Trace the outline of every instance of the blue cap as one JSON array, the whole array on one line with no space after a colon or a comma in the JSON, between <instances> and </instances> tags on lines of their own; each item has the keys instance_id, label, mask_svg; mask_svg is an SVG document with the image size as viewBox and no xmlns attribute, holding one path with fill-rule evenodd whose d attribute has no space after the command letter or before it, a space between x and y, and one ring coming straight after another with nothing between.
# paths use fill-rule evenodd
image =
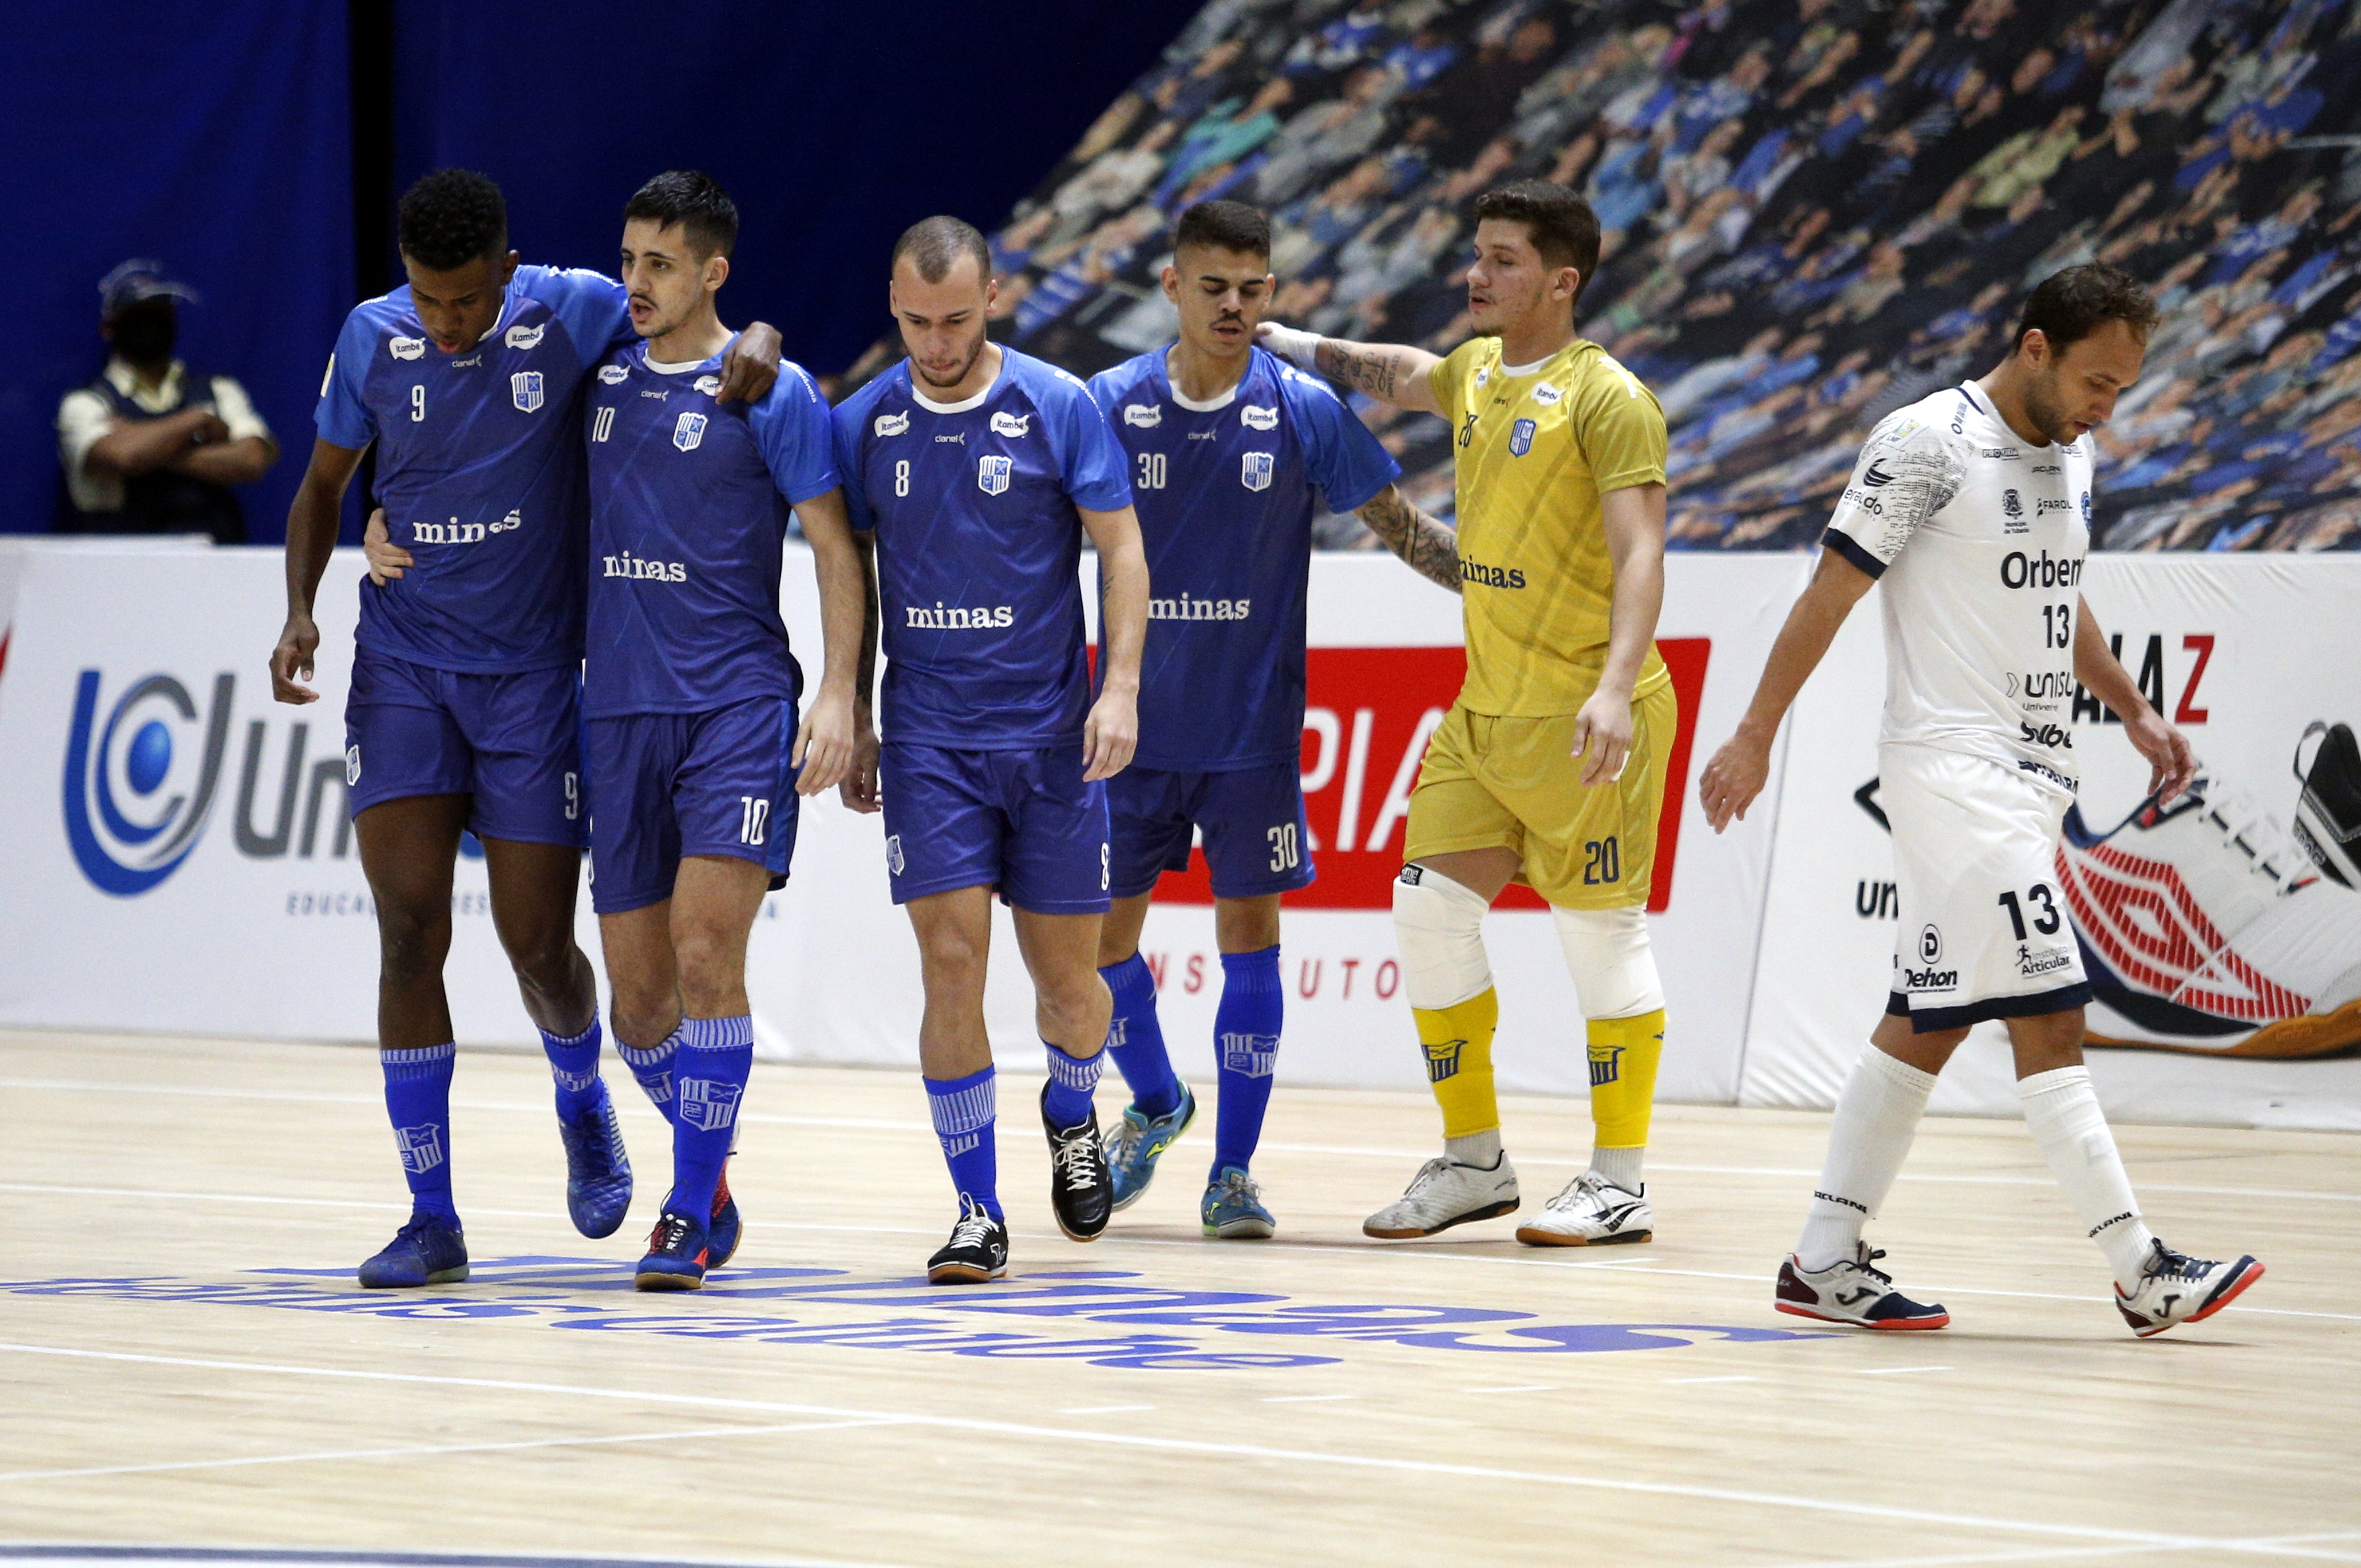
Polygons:
<instances>
[{"instance_id":1,"label":"blue cap","mask_svg":"<svg viewBox=\"0 0 2361 1568\"><path fill-rule=\"evenodd\" d=\"M124 261L109 272L99 283L102 303L102 319L111 319L126 307L152 298L175 298L195 302L199 297L195 291L168 276L159 261L144 258L135 258Z\"/></svg>"}]
</instances>

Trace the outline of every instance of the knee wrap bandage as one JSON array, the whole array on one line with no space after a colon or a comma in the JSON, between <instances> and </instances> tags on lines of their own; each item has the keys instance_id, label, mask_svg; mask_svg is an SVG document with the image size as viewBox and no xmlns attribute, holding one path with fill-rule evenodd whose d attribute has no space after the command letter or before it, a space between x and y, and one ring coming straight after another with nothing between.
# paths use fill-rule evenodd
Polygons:
<instances>
[{"instance_id":1,"label":"knee wrap bandage","mask_svg":"<svg viewBox=\"0 0 2361 1568\"><path fill-rule=\"evenodd\" d=\"M1489 905L1475 892L1425 867L1407 866L1393 886L1393 911L1403 970L1405 995L1412 1008L1444 1010L1482 993L1493 984L1481 937L1481 922Z\"/></svg>"},{"instance_id":2,"label":"knee wrap bandage","mask_svg":"<svg viewBox=\"0 0 2361 1568\"><path fill-rule=\"evenodd\" d=\"M1634 906L1609 910L1553 909L1554 920L1583 1015L1589 1020L1633 1017L1664 1008L1664 1003L1642 908ZM1398 927L1400 923L1399 889L1396 902Z\"/></svg>"}]
</instances>

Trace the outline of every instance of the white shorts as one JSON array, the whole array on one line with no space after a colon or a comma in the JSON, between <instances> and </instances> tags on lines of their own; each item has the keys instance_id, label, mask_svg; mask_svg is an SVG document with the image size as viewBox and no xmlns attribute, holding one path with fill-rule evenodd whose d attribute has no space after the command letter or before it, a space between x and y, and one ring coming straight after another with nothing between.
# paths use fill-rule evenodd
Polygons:
<instances>
[{"instance_id":1,"label":"white shorts","mask_svg":"<svg viewBox=\"0 0 2361 1568\"><path fill-rule=\"evenodd\" d=\"M1991 759L1921 746L1881 746L1879 800L1890 821L1900 923L1887 1013L1909 1017L1916 1033L1956 1029L1985 1020L2045 1014L2083 1006L2092 994L2055 869L2061 821L2073 797L2059 786Z\"/></svg>"}]
</instances>

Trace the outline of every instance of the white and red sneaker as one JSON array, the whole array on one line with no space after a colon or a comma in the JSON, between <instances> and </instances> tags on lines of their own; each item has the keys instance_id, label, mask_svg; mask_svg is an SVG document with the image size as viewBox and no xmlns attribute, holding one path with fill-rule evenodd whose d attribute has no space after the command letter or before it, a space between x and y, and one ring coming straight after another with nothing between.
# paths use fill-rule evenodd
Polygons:
<instances>
[{"instance_id":1,"label":"white and red sneaker","mask_svg":"<svg viewBox=\"0 0 2361 1568\"><path fill-rule=\"evenodd\" d=\"M1879 1330L1940 1330L1950 1325L1948 1311L1940 1305L1916 1303L1893 1288L1892 1277L1873 1265L1886 1255L1857 1242L1855 1255L1817 1270L1806 1270L1793 1253L1782 1262L1774 1294L1774 1308L1780 1311L1818 1321Z\"/></svg>"},{"instance_id":2,"label":"white and red sneaker","mask_svg":"<svg viewBox=\"0 0 2361 1568\"><path fill-rule=\"evenodd\" d=\"M2088 1036L2093 1043L2285 1059L2321 1056L2361 1045L2361 891L2325 876L2278 820L2210 771L2168 806L2150 799L2113 829L2095 833L2070 808L2056 864L2093 992Z\"/></svg>"},{"instance_id":3,"label":"white and red sneaker","mask_svg":"<svg viewBox=\"0 0 2361 1568\"><path fill-rule=\"evenodd\" d=\"M2150 1337L2180 1325L2202 1321L2225 1307L2267 1271L2252 1255L2243 1255L2231 1262L2200 1260L2170 1251L2161 1240L2154 1240L2136 1288L2127 1295L2119 1285L2114 1288L2115 1305L2127 1324L2139 1337Z\"/></svg>"}]
</instances>

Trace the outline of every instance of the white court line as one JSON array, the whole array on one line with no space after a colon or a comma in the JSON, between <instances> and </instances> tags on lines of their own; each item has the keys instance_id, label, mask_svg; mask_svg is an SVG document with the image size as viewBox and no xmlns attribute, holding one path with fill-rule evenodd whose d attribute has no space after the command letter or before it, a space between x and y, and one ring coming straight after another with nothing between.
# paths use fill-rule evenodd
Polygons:
<instances>
[{"instance_id":1,"label":"white court line","mask_svg":"<svg viewBox=\"0 0 2361 1568\"><path fill-rule=\"evenodd\" d=\"M1117 1406L1070 1408L1060 1409L1057 1413L1066 1415L1088 1415L1112 1413L1144 1412L1152 1411L1157 1408L1151 1405L1115 1405Z\"/></svg>"},{"instance_id":2,"label":"white court line","mask_svg":"<svg viewBox=\"0 0 2361 1568\"><path fill-rule=\"evenodd\" d=\"M1773 1282L1774 1277L1661 1266L1648 1260L1577 1261L1524 1255L1497 1256L1446 1251L1440 1247L1407 1245L1368 1248L1371 1256L1382 1253L1400 1257L1526 1268L1550 1267L1629 1273L1644 1276L1711 1278L1761 1284ZM410 1205L377 1201L0 1182L0 1191L124 1197L172 1201L294 1205L410 1212ZM749 1221L749 1228L884 1235L937 1235L935 1229L873 1224ZM2069 1294L1926 1285L1927 1292L2089 1303L2108 1299ZM2361 1321L2361 1315L2233 1305L2222 1312ZM1202 1248L1201 1241L1138 1236L1110 1230L1104 1238L1137 1246ZM1256 1244L1257 1254L1293 1251L1335 1255L1334 1246L1265 1241ZM471 1207L469 1212L489 1217L551 1220L563 1217L553 1211L509 1211ZM1016 1231L1011 1234L1024 1240L1061 1240L1057 1233Z\"/></svg>"},{"instance_id":3,"label":"white court line","mask_svg":"<svg viewBox=\"0 0 2361 1568\"><path fill-rule=\"evenodd\" d=\"M1355 1399L1360 1397L1347 1393L1267 1397L1260 1402L1317 1402Z\"/></svg>"},{"instance_id":4,"label":"white court line","mask_svg":"<svg viewBox=\"0 0 2361 1568\"><path fill-rule=\"evenodd\" d=\"M381 1096L364 1094L333 1094L98 1080L0 1078L0 1087L111 1094L139 1093L382 1107ZM2136 1184L2143 1190L2213 1196L2361 1203L2361 1193L2167 1183L2143 1180ZM750 1111L740 1113L742 1121L764 1124L901 1132L932 1135L929 1124L889 1119L768 1114ZM1258 1147L1266 1151L1423 1161L1434 1151L1264 1141ZM1733 1167L1651 1161L1651 1169L1662 1172L1812 1179L1818 1172L1798 1168ZM2006 1176L1903 1171L1900 1181L2054 1188L2054 1180L2045 1176ZM549 1104L453 1099L454 1109L549 1115ZM1525 1165L1587 1168L1587 1157L1518 1157ZM1204 1143L1202 1134L1188 1143Z\"/></svg>"},{"instance_id":5,"label":"white court line","mask_svg":"<svg viewBox=\"0 0 2361 1568\"><path fill-rule=\"evenodd\" d=\"M1856 1369L1857 1375L1867 1376L1888 1376L1931 1372L1949 1372L1957 1369L1947 1365L1924 1365L1908 1367Z\"/></svg>"},{"instance_id":6,"label":"white court line","mask_svg":"<svg viewBox=\"0 0 2361 1568\"><path fill-rule=\"evenodd\" d=\"M0 1483L378 1458L436 1455L726 1437L767 1435L903 1424L899 1418L884 1417L875 1419L823 1421L753 1428L733 1428L457 1445L410 1446L117 1465L0 1473Z\"/></svg>"},{"instance_id":7,"label":"white court line","mask_svg":"<svg viewBox=\"0 0 2361 1568\"><path fill-rule=\"evenodd\" d=\"M1687 1377L1663 1380L1667 1386L1730 1383L1742 1381L1759 1381L1759 1377L1750 1375L1725 1375L1719 1376Z\"/></svg>"},{"instance_id":8,"label":"white court line","mask_svg":"<svg viewBox=\"0 0 2361 1568\"><path fill-rule=\"evenodd\" d=\"M1812 1560L1802 1563L1794 1560L1754 1565L1754 1568L1956 1568L1966 1565L2034 1562L2053 1562L2066 1558L2091 1559L2125 1555L2151 1550L2136 1544L2089 1547L2041 1547L1928 1556L1890 1557L1872 1560Z\"/></svg>"},{"instance_id":9,"label":"white court line","mask_svg":"<svg viewBox=\"0 0 2361 1568\"><path fill-rule=\"evenodd\" d=\"M1558 1386L1532 1385L1524 1386L1474 1387L1462 1390L1465 1394L1504 1394L1534 1391L1555 1391Z\"/></svg>"},{"instance_id":10,"label":"white court line","mask_svg":"<svg viewBox=\"0 0 2361 1568\"><path fill-rule=\"evenodd\" d=\"M1982 1517L1778 1493L1443 1463L1434 1461L1197 1440L1134 1432L1058 1428L980 1419L904 1413L719 1396L380 1370L167 1356L0 1341L1 1353L255 1374L478 1389L718 1409L751 1410L866 1422L873 1420L998 1436L1195 1454L1697 1499L1823 1514L2169 1549L2200 1549L2226 1544L2187 1535Z\"/></svg>"}]
</instances>

